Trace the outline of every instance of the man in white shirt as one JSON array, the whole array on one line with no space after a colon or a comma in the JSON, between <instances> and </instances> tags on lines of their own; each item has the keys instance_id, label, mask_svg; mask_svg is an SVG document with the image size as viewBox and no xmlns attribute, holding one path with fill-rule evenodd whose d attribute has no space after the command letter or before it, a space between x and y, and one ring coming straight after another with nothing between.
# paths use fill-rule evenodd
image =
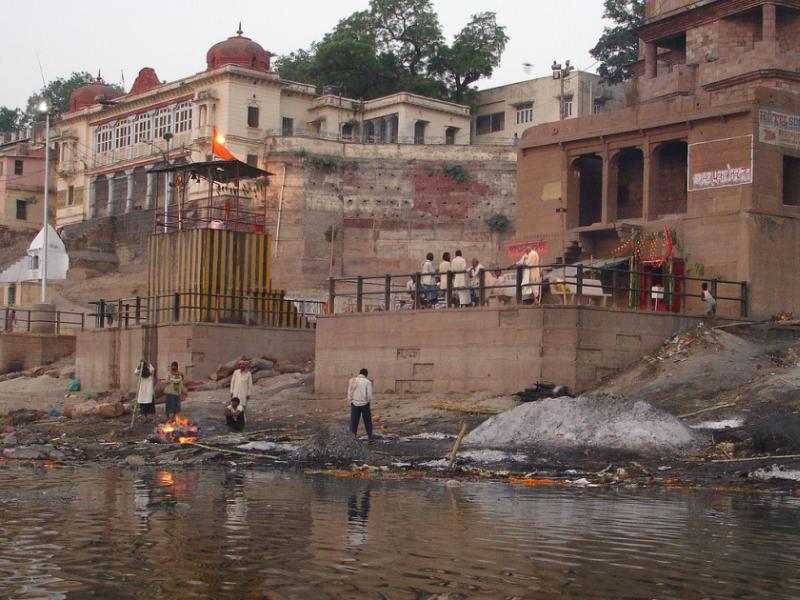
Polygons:
<instances>
[{"instance_id":1,"label":"man in white shirt","mask_svg":"<svg viewBox=\"0 0 800 600\"><path fill-rule=\"evenodd\" d=\"M373 388L372 383L367 377L368 373L368 369L361 369L358 376L349 380L347 399L351 407L350 430L357 437L359 421L363 416L364 425L368 436L369 443L373 443L373 433L370 403L373 397Z\"/></svg>"},{"instance_id":2,"label":"man in white shirt","mask_svg":"<svg viewBox=\"0 0 800 600\"><path fill-rule=\"evenodd\" d=\"M427 255L422 267L421 285L425 293L424 300L428 305L435 305L438 297L438 287L436 283L434 275L436 272L433 262L434 256L430 251Z\"/></svg>"},{"instance_id":3,"label":"man in white shirt","mask_svg":"<svg viewBox=\"0 0 800 600\"><path fill-rule=\"evenodd\" d=\"M237 370L233 373L230 385L230 398L239 398L242 409L246 409L248 399L252 389L253 384L249 361L244 359L239 362Z\"/></svg>"},{"instance_id":4,"label":"man in white shirt","mask_svg":"<svg viewBox=\"0 0 800 600\"><path fill-rule=\"evenodd\" d=\"M479 305L480 272L486 269L484 267L477 258L472 258L471 265L469 271L469 285L473 304L477 306Z\"/></svg>"},{"instance_id":5,"label":"man in white shirt","mask_svg":"<svg viewBox=\"0 0 800 600\"><path fill-rule=\"evenodd\" d=\"M459 305L463 307L469 306L471 302L471 296L468 284L467 264L460 249L455 251L455 258L452 260L451 267L454 274L453 282L453 286L457 294Z\"/></svg>"}]
</instances>

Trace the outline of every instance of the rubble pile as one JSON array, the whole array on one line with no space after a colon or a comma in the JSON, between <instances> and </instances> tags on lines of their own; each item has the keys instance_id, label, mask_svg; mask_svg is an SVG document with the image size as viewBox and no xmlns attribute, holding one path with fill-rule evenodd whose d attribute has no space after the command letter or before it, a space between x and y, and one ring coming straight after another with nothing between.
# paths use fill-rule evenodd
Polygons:
<instances>
[{"instance_id":1,"label":"rubble pile","mask_svg":"<svg viewBox=\"0 0 800 600\"><path fill-rule=\"evenodd\" d=\"M549 450L573 450L590 449L632 452L638 454L680 454L697 449L704 437L685 425L675 417L645 402L632 400L611 393L595 392L572 398L567 397L546 399L540 402L525 404L489 419L474 430L464 440L464 446L491 448L522 448L527 447Z\"/></svg>"},{"instance_id":2,"label":"rubble pile","mask_svg":"<svg viewBox=\"0 0 800 600\"><path fill-rule=\"evenodd\" d=\"M665 361L680 362L687 360L692 352L700 350L705 352L712 351L721 351L725 348L719 340L716 332L701 324L695 329L686 331L676 334L662 346L656 354L645 356L644 360L652 364Z\"/></svg>"}]
</instances>

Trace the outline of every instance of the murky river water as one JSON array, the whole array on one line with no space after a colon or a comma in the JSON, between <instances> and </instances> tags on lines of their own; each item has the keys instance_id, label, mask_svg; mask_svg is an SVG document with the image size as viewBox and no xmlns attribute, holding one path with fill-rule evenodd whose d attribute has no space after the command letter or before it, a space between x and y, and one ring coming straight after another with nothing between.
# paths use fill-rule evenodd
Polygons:
<instances>
[{"instance_id":1,"label":"murky river water","mask_svg":"<svg viewBox=\"0 0 800 600\"><path fill-rule=\"evenodd\" d=\"M454 489L438 483L410 481L388 482L355 481L290 473L205 469L189 471L130 471L110 468L40 469L0 468L0 597L5 598L455 598L724 598L800 598L800 498L719 494L709 492L528 489L501 484L466 484Z\"/></svg>"}]
</instances>

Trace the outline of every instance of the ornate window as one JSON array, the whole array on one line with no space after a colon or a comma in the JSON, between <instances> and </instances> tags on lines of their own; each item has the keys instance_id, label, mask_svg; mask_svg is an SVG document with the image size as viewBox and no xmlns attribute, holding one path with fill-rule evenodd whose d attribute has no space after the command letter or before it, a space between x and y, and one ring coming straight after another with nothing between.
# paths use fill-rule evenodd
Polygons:
<instances>
[{"instance_id":1,"label":"ornate window","mask_svg":"<svg viewBox=\"0 0 800 600\"><path fill-rule=\"evenodd\" d=\"M172 133L172 107L165 107L158 110L155 119L155 133L154 137L157 139L163 137L165 133Z\"/></svg>"},{"instance_id":2,"label":"ornate window","mask_svg":"<svg viewBox=\"0 0 800 600\"><path fill-rule=\"evenodd\" d=\"M115 131L115 141L114 148L123 148L129 146L130 144L131 126L128 120L118 122Z\"/></svg>"},{"instance_id":3,"label":"ornate window","mask_svg":"<svg viewBox=\"0 0 800 600\"><path fill-rule=\"evenodd\" d=\"M151 132L151 121L149 113L142 113L137 115L136 115L134 123L134 143L150 142Z\"/></svg>"},{"instance_id":4,"label":"ornate window","mask_svg":"<svg viewBox=\"0 0 800 600\"><path fill-rule=\"evenodd\" d=\"M189 131L192 127L192 117L193 109L191 101L181 103L176 106L175 117L175 133L179 133Z\"/></svg>"},{"instance_id":5,"label":"ornate window","mask_svg":"<svg viewBox=\"0 0 800 600\"><path fill-rule=\"evenodd\" d=\"M112 149L113 138L112 140L113 130L110 124L105 124L96 128L96 151L99 153L106 152Z\"/></svg>"}]
</instances>

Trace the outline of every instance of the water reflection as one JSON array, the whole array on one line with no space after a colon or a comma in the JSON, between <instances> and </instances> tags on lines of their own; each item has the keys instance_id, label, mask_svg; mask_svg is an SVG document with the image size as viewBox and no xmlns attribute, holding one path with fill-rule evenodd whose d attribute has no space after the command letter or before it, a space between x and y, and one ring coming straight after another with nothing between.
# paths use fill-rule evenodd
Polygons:
<instances>
[{"instance_id":1,"label":"water reflection","mask_svg":"<svg viewBox=\"0 0 800 600\"><path fill-rule=\"evenodd\" d=\"M437 483L357 481L235 469L175 470L68 469L47 471L0 469L0 581L3 598L80 598L84 597L149 598L169 595L181 598L325 598L360 597L423 598L438 594L448 597L630 597L669 598L702 597L797 597L800 593L800 540L796 533L800 504L797 499L670 491L615 491L533 490L498 484L463 485L454 489Z\"/></svg>"}]
</instances>

